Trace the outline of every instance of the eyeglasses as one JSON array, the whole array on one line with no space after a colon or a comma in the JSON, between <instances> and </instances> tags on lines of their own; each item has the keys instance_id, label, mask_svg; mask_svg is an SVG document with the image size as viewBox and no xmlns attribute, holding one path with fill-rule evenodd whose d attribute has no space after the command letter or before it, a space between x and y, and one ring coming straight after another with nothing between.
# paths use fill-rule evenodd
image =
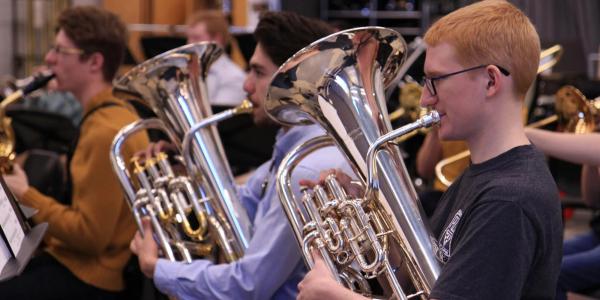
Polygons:
<instances>
[{"instance_id":1,"label":"eyeglasses","mask_svg":"<svg viewBox=\"0 0 600 300\"><path fill-rule=\"evenodd\" d=\"M438 95L435 86L435 81L447 78L451 76L478 69L483 68L489 65L481 65L469 68L455 72L434 77L429 78L424 76L421 82L421 85L426 87L431 96ZM497 65L493 65L498 68L503 75L508 76L510 75L510 72L504 68Z\"/></svg>"},{"instance_id":2,"label":"eyeglasses","mask_svg":"<svg viewBox=\"0 0 600 300\"><path fill-rule=\"evenodd\" d=\"M58 54L73 55L80 55L85 53L85 51L81 49L73 47L62 46L58 45L52 45L49 50L54 52Z\"/></svg>"}]
</instances>

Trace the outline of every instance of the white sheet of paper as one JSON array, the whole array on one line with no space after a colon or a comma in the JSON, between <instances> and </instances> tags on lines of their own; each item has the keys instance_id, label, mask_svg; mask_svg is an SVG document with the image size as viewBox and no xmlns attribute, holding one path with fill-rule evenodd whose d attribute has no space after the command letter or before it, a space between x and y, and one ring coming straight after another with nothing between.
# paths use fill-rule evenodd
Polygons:
<instances>
[{"instance_id":1,"label":"white sheet of paper","mask_svg":"<svg viewBox=\"0 0 600 300\"><path fill-rule=\"evenodd\" d=\"M0 271L3 270L4 267L8 261L12 256L7 246L4 242L0 242Z\"/></svg>"},{"instance_id":2,"label":"white sheet of paper","mask_svg":"<svg viewBox=\"0 0 600 300\"><path fill-rule=\"evenodd\" d=\"M5 191L0 188L0 225L6 236L10 247L15 255L18 253L21 247L25 234L20 224L16 213L10 203Z\"/></svg>"}]
</instances>

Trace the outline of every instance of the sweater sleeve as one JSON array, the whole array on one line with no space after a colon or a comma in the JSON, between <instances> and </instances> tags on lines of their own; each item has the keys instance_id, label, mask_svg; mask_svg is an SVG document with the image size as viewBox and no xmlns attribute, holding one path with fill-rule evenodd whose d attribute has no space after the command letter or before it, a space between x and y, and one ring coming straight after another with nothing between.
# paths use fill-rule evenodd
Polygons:
<instances>
[{"instance_id":1,"label":"sweater sleeve","mask_svg":"<svg viewBox=\"0 0 600 300\"><path fill-rule=\"evenodd\" d=\"M83 127L80 138L71 165L71 170L73 181L72 205L64 205L32 188L24 194L22 202L40 210L34 217L34 222L48 222L49 226L48 232L52 237L56 238L73 250L91 254L98 254L108 247L112 237L118 232L119 217L127 206L123 205L124 197L121 187L111 165L109 155L110 148L113 138L119 129L135 119L133 115L122 108L112 108L97 112ZM142 134L134 137L127 141L125 152L125 157L130 157L136 149L141 151L147 144L147 138Z\"/></svg>"}]
</instances>

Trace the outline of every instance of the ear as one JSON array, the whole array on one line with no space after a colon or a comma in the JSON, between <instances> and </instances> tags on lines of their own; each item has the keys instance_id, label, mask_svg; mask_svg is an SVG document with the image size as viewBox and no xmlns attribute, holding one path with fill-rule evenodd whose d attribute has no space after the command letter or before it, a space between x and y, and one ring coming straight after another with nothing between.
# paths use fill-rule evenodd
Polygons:
<instances>
[{"instance_id":1,"label":"ear","mask_svg":"<svg viewBox=\"0 0 600 300\"><path fill-rule=\"evenodd\" d=\"M101 53L97 52L93 52L88 58L88 61L90 68L91 71L98 72L102 72L103 64L104 66L104 57Z\"/></svg>"},{"instance_id":2,"label":"ear","mask_svg":"<svg viewBox=\"0 0 600 300\"><path fill-rule=\"evenodd\" d=\"M500 92L501 86L502 88L502 83L501 78L502 74L501 71L495 66L491 65L486 67L486 74L487 78L486 87L486 96L489 97L493 96Z\"/></svg>"}]
</instances>

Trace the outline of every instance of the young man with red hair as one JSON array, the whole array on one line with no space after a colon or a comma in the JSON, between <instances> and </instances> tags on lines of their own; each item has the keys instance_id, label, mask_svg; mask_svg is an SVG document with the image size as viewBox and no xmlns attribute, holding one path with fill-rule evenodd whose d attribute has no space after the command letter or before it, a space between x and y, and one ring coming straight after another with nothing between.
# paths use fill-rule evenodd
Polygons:
<instances>
[{"instance_id":1,"label":"young man with red hair","mask_svg":"<svg viewBox=\"0 0 600 300\"><path fill-rule=\"evenodd\" d=\"M439 136L441 140L465 140L471 152L471 165L445 192L431 220L434 250L442 269L429 297L433 299L553 299L561 260L562 231L561 212L556 186L545 162L544 155L532 145L525 135L521 117L521 107L526 92L535 77L539 60L540 44L536 30L524 14L509 2L492 0L479 2L460 9L440 19L427 32L424 39L428 45L424 69L425 75L421 104L438 111L441 117ZM330 295L338 298L361 297L346 290L332 280L320 260L317 265L300 284L299 299L315 299Z\"/></svg>"}]
</instances>

